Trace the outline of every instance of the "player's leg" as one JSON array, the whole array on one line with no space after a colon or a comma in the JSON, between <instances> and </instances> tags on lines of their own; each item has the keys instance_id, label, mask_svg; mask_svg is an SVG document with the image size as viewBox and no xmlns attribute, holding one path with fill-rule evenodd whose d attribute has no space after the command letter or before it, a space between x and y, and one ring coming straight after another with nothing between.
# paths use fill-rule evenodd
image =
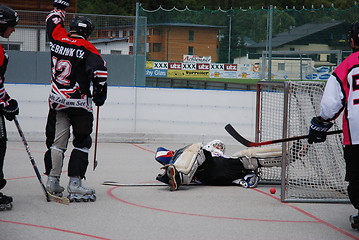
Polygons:
<instances>
[{"instance_id":1,"label":"player's leg","mask_svg":"<svg viewBox=\"0 0 359 240\"><path fill-rule=\"evenodd\" d=\"M197 169L205 160L205 156L203 152L201 143L197 143L189 146L185 148L181 154L174 158L174 163L167 166L167 174L169 178L169 184L171 190L178 190L181 184L188 184L191 182L194 175Z\"/></svg>"},{"instance_id":2,"label":"player's leg","mask_svg":"<svg viewBox=\"0 0 359 240\"><path fill-rule=\"evenodd\" d=\"M259 167L272 167L276 166L279 167L281 166L282 152L282 148L278 147L273 148L263 147L255 147L251 148L245 149L232 155L233 158L238 157L242 159L243 164L246 169L255 170Z\"/></svg>"},{"instance_id":3,"label":"player's leg","mask_svg":"<svg viewBox=\"0 0 359 240\"><path fill-rule=\"evenodd\" d=\"M358 211L358 213L350 216L350 221L352 228L359 230L359 161L358 161L357 157L359 153L359 145L350 145L344 147L344 156L346 163L346 175L345 180L348 181L348 193L350 201L355 209Z\"/></svg>"},{"instance_id":4,"label":"player's leg","mask_svg":"<svg viewBox=\"0 0 359 240\"><path fill-rule=\"evenodd\" d=\"M7 138L6 134L5 121L3 116L0 116L0 190L4 188L7 182L5 178L4 179L4 174L3 169L6 151L7 145ZM7 210L12 208L12 205L13 199L11 196L7 196L0 192L0 210Z\"/></svg>"},{"instance_id":5,"label":"player's leg","mask_svg":"<svg viewBox=\"0 0 359 240\"><path fill-rule=\"evenodd\" d=\"M86 188L82 183L82 178L84 180L87 169L89 162L88 160L89 150L91 148L92 142L91 136L93 124L93 117L92 113L87 111L84 109L69 109L69 114L71 125L72 125L74 138L73 143L74 148L71 154L69 161L68 169L69 183L67 189L69 193L69 197L70 201L96 201L95 190L90 188Z\"/></svg>"},{"instance_id":6,"label":"player's leg","mask_svg":"<svg viewBox=\"0 0 359 240\"><path fill-rule=\"evenodd\" d=\"M64 110L56 111L53 117L54 117L55 129L54 133L55 133L54 141L51 147L49 153L51 161L51 169L49 173L48 178L46 185L47 190L51 193L61 195L64 189L59 183L63 165L64 153L67 150L68 140L70 136L70 123L67 114Z\"/></svg>"}]
</instances>

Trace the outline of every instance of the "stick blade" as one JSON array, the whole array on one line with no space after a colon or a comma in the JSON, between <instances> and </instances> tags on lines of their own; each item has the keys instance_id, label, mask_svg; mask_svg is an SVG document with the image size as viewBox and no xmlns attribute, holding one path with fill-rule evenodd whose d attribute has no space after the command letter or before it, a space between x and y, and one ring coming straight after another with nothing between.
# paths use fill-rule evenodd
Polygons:
<instances>
[{"instance_id":1,"label":"stick blade","mask_svg":"<svg viewBox=\"0 0 359 240\"><path fill-rule=\"evenodd\" d=\"M235 139L242 144L247 147L251 147L256 145L254 144L243 137L235 130L231 124L227 124L225 127L225 130Z\"/></svg>"},{"instance_id":2,"label":"stick blade","mask_svg":"<svg viewBox=\"0 0 359 240\"><path fill-rule=\"evenodd\" d=\"M48 200L52 202L61 203L59 204L69 205L70 202L68 198L66 197L62 197L56 196L52 194L48 193Z\"/></svg>"}]
</instances>

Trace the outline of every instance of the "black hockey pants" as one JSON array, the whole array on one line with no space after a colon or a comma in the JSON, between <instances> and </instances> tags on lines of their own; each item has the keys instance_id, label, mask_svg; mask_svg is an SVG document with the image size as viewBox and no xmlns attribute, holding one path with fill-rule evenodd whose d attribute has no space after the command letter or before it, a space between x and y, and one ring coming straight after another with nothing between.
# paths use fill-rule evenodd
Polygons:
<instances>
[{"instance_id":1,"label":"black hockey pants","mask_svg":"<svg viewBox=\"0 0 359 240\"><path fill-rule=\"evenodd\" d=\"M358 157L359 153L359 145L346 145L344 148L344 157L346 164L346 173L345 180L349 182L348 188L348 192L349 198L353 206L359 211L359 161Z\"/></svg>"},{"instance_id":2,"label":"black hockey pants","mask_svg":"<svg viewBox=\"0 0 359 240\"><path fill-rule=\"evenodd\" d=\"M45 159L45 167L46 171L45 174L49 175L54 166L51 151L54 148L65 152L67 148L67 142L70 136L70 126L72 127L73 137L73 144L74 148L71 154L68 167L68 176L79 176L84 179L88 164L88 150L91 148L92 142L91 136L93 124L93 114L84 109L78 108L68 108L66 109L57 111L52 109L49 110L46 128L46 144L49 149L45 154L44 161ZM65 134L64 132L69 132Z\"/></svg>"}]
</instances>

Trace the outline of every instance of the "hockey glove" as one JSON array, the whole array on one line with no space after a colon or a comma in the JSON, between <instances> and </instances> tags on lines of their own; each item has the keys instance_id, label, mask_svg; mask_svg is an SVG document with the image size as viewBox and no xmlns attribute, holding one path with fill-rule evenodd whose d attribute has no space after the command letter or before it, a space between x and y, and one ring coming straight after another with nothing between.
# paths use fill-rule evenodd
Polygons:
<instances>
[{"instance_id":1,"label":"hockey glove","mask_svg":"<svg viewBox=\"0 0 359 240\"><path fill-rule=\"evenodd\" d=\"M320 117L314 117L311 121L310 127L309 130L308 143L311 144L314 142L315 143L322 142L326 141L326 132L332 127L333 123L330 122L325 120Z\"/></svg>"},{"instance_id":2,"label":"hockey glove","mask_svg":"<svg viewBox=\"0 0 359 240\"><path fill-rule=\"evenodd\" d=\"M70 4L70 0L54 0L53 5L55 8L60 9L66 9Z\"/></svg>"},{"instance_id":3,"label":"hockey glove","mask_svg":"<svg viewBox=\"0 0 359 240\"><path fill-rule=\"evenodd\" d=\"M107 98L107 84L106 82L103 86L99 85L96 86L95 84L93 87L93 102L94 102L96 106L102 106L105 102Z\"/></svg>"},{"instance_id":4,"label":"hockey glove","mask_svg":"<svg viewBox=\"0 0 359 240\"><path fill-rule=\"evenodd\" d=\"M15 116L19 114L19 110L17 101L15 99L11 99L10 101L9 99L9 105L3 108L3 113L6 119L10 121L12 121L15 117Z\"/></svg>"}]
</instances>

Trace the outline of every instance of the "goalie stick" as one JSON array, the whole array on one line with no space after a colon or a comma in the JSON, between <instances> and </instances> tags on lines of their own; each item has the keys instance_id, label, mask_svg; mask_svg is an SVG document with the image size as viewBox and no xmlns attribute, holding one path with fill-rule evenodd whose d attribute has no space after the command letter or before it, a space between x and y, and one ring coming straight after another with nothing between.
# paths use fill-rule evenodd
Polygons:
<instances>
[{"instance_id":1,"label":"goalie stick","mask_svg":"<svg viewBox=\"0 0 359 240\"><path fill-rule=\"evenodd\" d=\"M43 183L42 178L35 161L31 154L29 146L26 140L22 130L16 117L15 115L14 121L20 136L22 140L28 155L32 164L34 170L41 186L45 194L46 199L49 203L51 201L67 205L69 204L69 199L65 197L60 197L52 194L48 192L46 188Z\"/></svg>"},{"instance_id":2,"label":"goalie stick","mask_svg":"<svg viewBox=\"0 0 359 240\"><path fill-rule=\"evenodd\" d=\"M234 138L239 142L245 146L248 147L254 147L258 146L267 145L284 142L303 139L308 138L308 135L296 136L287 138L272 140L261 142L252 142L246 139L242 136L235 130L231 124L227 124L225 127L225 130ZM332 131L325 133L328 135L330 135L342 133L342 130L338 130L336 131Z\"/></svg>"}]
</instances>

